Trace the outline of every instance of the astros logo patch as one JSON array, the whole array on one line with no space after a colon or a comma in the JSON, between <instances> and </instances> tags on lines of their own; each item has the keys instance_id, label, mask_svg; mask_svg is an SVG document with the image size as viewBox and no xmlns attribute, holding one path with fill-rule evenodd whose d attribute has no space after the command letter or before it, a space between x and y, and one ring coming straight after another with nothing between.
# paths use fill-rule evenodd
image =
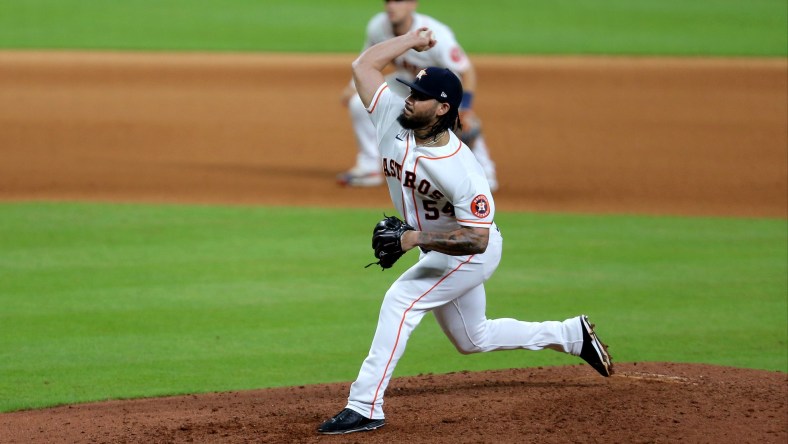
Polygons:
<instances>
[{"instance_id":1,"label":"astros logo patch","mask_svg":"<svg viewBox=\"0 0 788 444\"><path fill-rule=\"evenodd\" d=\"M479 218L483 218L487 217L490 213L490 208L489 203L485 195L478 195L471 201L471 210L474 215Z\"/></svg>"}]
</instances>

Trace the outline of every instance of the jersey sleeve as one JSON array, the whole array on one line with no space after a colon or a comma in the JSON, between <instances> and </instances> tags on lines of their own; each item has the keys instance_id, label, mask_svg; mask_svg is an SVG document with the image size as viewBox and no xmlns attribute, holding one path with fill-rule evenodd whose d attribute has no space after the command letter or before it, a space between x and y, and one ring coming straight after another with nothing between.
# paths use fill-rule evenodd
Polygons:
<instances>
[{"instance_id":1,"label":"jersey sleeve","mask_svg":"<svg viewBox=\"0 0 788 444\"><path fill-rule=\"evenodd\" d=\"M471 174L456 188L453 202L456 220L459 225L463 226L487 228L491 227L494 219L495 207L494 201L487 182L485 178L479 175Z\"/></svg>"},{"instance_id":2,"label":"jersey sleeve","mask_svg":"<svg viewBox=\"0 0 788 444\"><path fill-rule=\"evenodd\" d=\"M367 110L370 115L373 125L376 129L376 138L379 143L387 131L396 121L404 106L404 99L391 91L388 83L384 82L377 90Z\"/></svg>"}]
</instances>

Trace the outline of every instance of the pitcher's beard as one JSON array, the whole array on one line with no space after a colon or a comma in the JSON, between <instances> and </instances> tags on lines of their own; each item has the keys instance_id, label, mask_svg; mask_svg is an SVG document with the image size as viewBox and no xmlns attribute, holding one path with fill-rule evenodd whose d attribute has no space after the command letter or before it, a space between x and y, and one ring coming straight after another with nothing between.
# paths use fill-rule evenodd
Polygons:
<instances>
[{"instance_id":1,"label":"pitcher's beard","mask_svg":"<svg viewBox=\"0 0 788 444\"><path fill-rule=\"evenodd\" d=\"M430 119L424 116L416 116L406 117L403 111L397 118L398 123L405 129L413 130L425 128L430 125Z\"/></svg>"}]
</instances>

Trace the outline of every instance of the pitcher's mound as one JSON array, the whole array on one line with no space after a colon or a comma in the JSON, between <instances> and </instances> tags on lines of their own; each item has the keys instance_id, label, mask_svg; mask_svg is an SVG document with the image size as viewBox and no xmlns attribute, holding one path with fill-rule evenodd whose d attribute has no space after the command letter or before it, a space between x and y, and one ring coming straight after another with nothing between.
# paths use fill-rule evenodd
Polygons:
<instances>
[{"instance_id":1,"label":"pitcher's mound","mask_svg":"<svg viewBox=\"0 0 788 444\"><path fill-rule=\"evenodd\" d=\"M604 379L586 365L393 378L386 397L387 425L379 430L344 436L325 436L316 434L317 425L343 408L350 384L332 384L87 404L0 415L0 435L5 443L54 442L150 443L161 442L272 443L317 442L413 443L633 443L673 442L788 443L788 381L785 373L704 365L665 363L617 364L615 376Z\"/></svg>"}]
</instances>

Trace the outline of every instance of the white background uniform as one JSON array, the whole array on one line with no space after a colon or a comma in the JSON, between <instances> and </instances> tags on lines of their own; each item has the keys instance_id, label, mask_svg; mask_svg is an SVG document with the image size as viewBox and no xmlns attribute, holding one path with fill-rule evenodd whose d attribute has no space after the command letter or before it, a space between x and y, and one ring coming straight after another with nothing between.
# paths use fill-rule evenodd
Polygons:
<instances>
[{"instance_id":1,"label":"white background uniform","mask_svg":"<svg viewBox=\"0 0 788 444\"><path fill-rule=\"evenodd\" d=\"M409 89L404 85L394 81L395 77L412 82L419 71L428 67L436 67L447 68L459 76L471 66L469 60L449 27L429 16L413 12L413 22L409 31L427 26L433 33L433 37L437 42L435 46L427 51L419 52L412 49L394 60L395 72L386 78L394 92L403 97L409 95ZM354 95L350 100L348 105L359 150L355 167L365 172L378 172L380 166L374 127L364 106L358 96ZM375 15L367 25L364 49L395 37L386 13L382 12ZM495 177L495 167L489 156L483 136L479 136L474 143L473 152L489 177Z\"/></svg>"},{"instance_id":2,"label":"white background uniform","mask_svg":"<svg viewBox=\"0 0 788 444\"><path fill-rule=\"evenodd\" d=\"M501 260L502 238L493 221L495 211L494 202L482 169L467 146L451 132L448 145L437 147L417 147L412 131L403 129L396 120L404 107L404 99L392 93L385 82L375 93L369 109L374 124L385 168L386 180L394 205L406 221L421 231L446 232L456 230L461 226L490 228L489 243L484 254L452 256L433 251L420 253L419 261L396 280L387 292L382 303L377 328L368 356L363 363L357 379L351 386L347 407L368 418L383 419L383 395L396 365L403 353L409 336L427 312L431 311L447 336L462 354L509 349L526 349L537 350L548 348L579 355L583 342L579 317L560 322L524 322L513 319L486 320L486 298L483 284L494 272Z\"/></svg>"}]
</instances>

